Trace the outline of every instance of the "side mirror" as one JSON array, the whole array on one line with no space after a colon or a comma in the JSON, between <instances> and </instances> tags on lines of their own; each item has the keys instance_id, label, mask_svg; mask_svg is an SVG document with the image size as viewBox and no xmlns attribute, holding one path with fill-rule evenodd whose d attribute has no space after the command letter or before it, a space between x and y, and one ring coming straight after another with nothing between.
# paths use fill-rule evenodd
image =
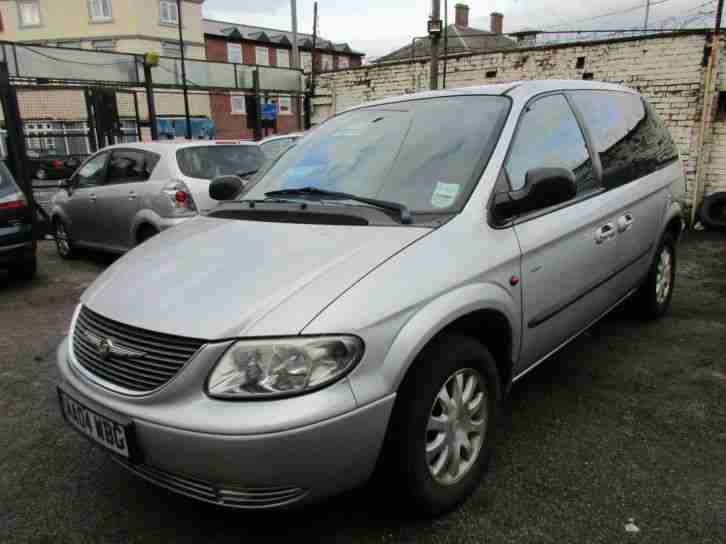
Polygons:
<instances>
[{"instance_id":1,"label":"side mirror","mask_svg":"<svg viewBox=\"0 0 726 544\"><path fill-rule=\"evenodd\" d=\"M232 175L228 175L226 176L220 176L212 180L209 186L209 196L213 199L219 201L226 201L231 200L238 196L242 191L244 189L245 183L240 177Z\"/></svg>"},{"instance_id":2,"label":"side mirror","mask_svg":"<svg viewBox=\"0 0 726 544\"><path fill-rule=\"evenodd\" d=\"M577 192L574 173L570 169L555 167L542 167L529 170L526 174L524 187L520 190L500 193L495 196L494 203L494 215L498 221L503 221L514 216L553 206L574 198Z\"/></svg>"}]
</instances>

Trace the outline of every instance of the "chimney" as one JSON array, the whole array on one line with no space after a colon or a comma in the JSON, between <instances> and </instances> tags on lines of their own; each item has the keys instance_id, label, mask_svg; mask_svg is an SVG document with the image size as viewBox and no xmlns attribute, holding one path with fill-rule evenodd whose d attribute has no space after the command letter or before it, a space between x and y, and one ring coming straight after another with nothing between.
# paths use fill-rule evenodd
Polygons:
<instances>
[{"instance_id":1,"label":"chimney","mask_svg":"<svg viewBox=\"0 0 726 544\"><path fill-rule=\"evenodd\" d=\"M469 28L469 6L458 2L455 6L455 26L463 28Z\"/></svg>"},{"instance_id":2,"label":"chimney","mask_svg":"<svg viewBox=\"0 0 726 544\"><path fill-rule=\"evenodd\" d=\"M490 29L492 33L497 34L502 34L503 30L503 16L501 13L493 12L490 16Z\"/></svg>"}]
</instances>

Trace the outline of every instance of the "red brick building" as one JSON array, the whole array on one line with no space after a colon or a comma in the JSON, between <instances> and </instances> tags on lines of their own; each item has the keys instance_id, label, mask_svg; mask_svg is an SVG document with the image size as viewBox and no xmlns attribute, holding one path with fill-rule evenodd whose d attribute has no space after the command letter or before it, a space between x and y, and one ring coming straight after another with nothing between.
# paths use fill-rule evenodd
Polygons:
<instances>
[{"instance_id":1,"label":"red brick building","mask_svg":"<svg viewBox=\"0 0 726 544\"><path fill-rule=\"evenodd\" d=\"M213 61L289 68L292 64L292 32L212 20L203 20L203 26L207 59ZM318 37L314 52L312 35L298 34L298 46L301 58L298 65L308 74L315 62L316 72L332 71L361 65L364 54L353 50L346 44L337 44ZM252 131L248 129L244 95L236 93L224 94L214 94L210 97L212 113L216 128L216 134L218 139L248 139L253 137ZM269 97L278 104L277 133L283 134L302 130L298 113L302 111L302 101L292 96Z\"/></svg>"}]
</instances>

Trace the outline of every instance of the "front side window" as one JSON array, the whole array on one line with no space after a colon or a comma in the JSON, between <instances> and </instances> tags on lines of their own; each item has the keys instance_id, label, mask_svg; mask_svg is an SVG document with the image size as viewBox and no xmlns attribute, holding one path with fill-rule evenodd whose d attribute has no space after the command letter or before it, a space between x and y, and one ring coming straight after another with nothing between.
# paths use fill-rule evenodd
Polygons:
<instances>
[{"instance_id":1,"label":"front side window","mask_svg":"<svg viewBox=\"0 0 726 544\"><path fill-rule=\"evenodd\" d=\"M603 184L610 188L628 183L653 172L676 159L678 152L668 131L657 116L638 95L603 91L579 91L572 93L573 101L582 114L591 133L595 150L599 155L603 171Z\"/></svg>"},{"instance_id":2,"label":"front side window","mask_svg":"<svg viewBox=\"0 0 726 544\"><path fill-rule=\"evenodd\" d=\"M112 19L111 0L89 0L89 8L91 21L95 22L102 21L109 21Z\"/></svg>"},{"instance_id":3,"label":"front side window","mask_svg":"<svg viewBox=\"0 0 726 544\"><path fill-rule=\"evenodd\" d=\"M563 95L553 95L538 100L530 105L523 114L510 153L506 168L512 190L518 190L524 188L526 175L529 170L542 167L560 167L570 169L575 175L578 194L598 187L594 174L589 153L582 133L576 119Z\"/></svg>"},{"instance_id":4,"label":"front side window","mask_svg":"<svg viewBox=\"0 0 726 544\"><path fill-rule=\"evenodd\" d=\"M481 175L495 145L510 108L510 99L499 96L454 96L404 102L358 109L335 116L321 125L287 152L263 174L244 196L250 199L265 198L265 192L310 187L402 203L415 213L453 213L461 210Z\"/></svg>"},{"instance_id":5,"label":"front side window","mask_svg":"<svg viewBox=\"0 0 726 544\"><path fill-rule=\"evenodd\" d=\"M102 152L88 160L80 169L77 173L75 179L75 185L80 188L97 186L103 184L106 163L109 156L109 152Z\"/></svg>"},{"instance_id":6,"label":"front side window","mask_svg":"<svg viewBox=\"0 0 726 544\"><path fill-rule=\"evenodd\" d=\"M243 64L242 48L241 44L232 43L228 43L227 46L228 62L232 63Z\"/></svg>"},{"instance_id":7,"label":"front side window","mask_svg":"<svg viewBox=\"0 0 726 544\"><path fill-rule=\"evenodd\" d=\"M279 67L290 68L290 51L283 49L277 49L277 66Z\"/></svg>"},{"instance_id":8,"label":"front side window","mask_svg":"<svg viewBox=\"0 0 726 544\"><path fill-rule=\"evenodd\" d=\"M246 102L245 95L241 94L232 94L230 97L230 106L231 114L238 115L246 115Z\"/></svg>"},{"instance_id":9,"label":"front side window","mask_svg":"<svg viewBox=\"0 0 726 544\"><path fill-rule=\"evenodd\" d=\"M265 66L269 66L269 52L267 47L258 46L255 48L256 56L256 64Z\"/></svg>"},{"instance_id":10,"label":"front side window","mask_svg":"<svg viewBox=\"0 0 726 544\"><path fill-rule=\"evenodd\" d=\"M262 150L256 145L215 145L211 146L201 146L184 148L177 151L177 159L180 170L185 176L210 180L221 175L244 175L260 169L267 159Z\"/></svg>"},{"instance_id":11,"label":"front side window","mask_svg":"<svg viewBox=\"0 0 726 544\"><path fill-rule=\"evenodd\" d=\"M160 22L164 24L178 25L178 12L176 0L160 0Z\"/></svg>"},{"instance_id":12,"label":"front side window","mask_svg":"<svg viewBox=\"0 0 726 544\"><path fill-rule=\"evenodd\" d=\"M40 9L38 0L22 0L18 2L18 7L21 26L40 26L41 22L40 15Z\"/></svg>"},{"instance_id":13,"label":"front side window","mask_svg":"<svg viewBox=\"0 0 726 544\"><path fill-rule=\"evenodd\" d=\"M149 179L151 171L151 167L147 160L147 154L140 150L121 150L113 152L108 165L107 184L143 182Z\"/></svg>"}]
</instances>

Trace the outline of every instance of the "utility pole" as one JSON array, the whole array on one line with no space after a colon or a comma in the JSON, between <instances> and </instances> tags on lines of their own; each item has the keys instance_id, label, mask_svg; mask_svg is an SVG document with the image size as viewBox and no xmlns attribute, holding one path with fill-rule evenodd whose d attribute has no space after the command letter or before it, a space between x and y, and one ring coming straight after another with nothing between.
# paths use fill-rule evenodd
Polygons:
<instances>
[{"instance_id":1,"label":"utility pole","mask_svg":"<svg viewBox=\"0 0 726 544\"><path fill-rule=\"evenodd\" d=\"M644 21L644 29L647 33L649 22L650 8L651 0L646 0L645 18Z\"/></svg>"},{"instance_id":2,"label":"utility pole","mask_svg":"<svg viewBox=\"0 0 726 544\"><path fill-rule=\"evenodd\" d=\"M185 109L186 127L186 139L191 140L192 136L188 90L185 65L185 49L183 33L182 0L177 0L178 24L180 46L181 58L181 68L183 92Z\"/></svg>"},{"instance_id":3,"label":"utility pole","mask_svg":"<svg viewBox=\"0 0 726 544\"><path fill-rule=\"evenodd\" d=\"M443 75L442 88L446 90L447 70L448 48L448 0L444 0L444 50L443 71Z\"/></svg>"},{"instance_id":4,"label":"utility pole","mask_svg":"<svg viewBox=\"0 0 726 544\"><path fill-rule=\"evenodd\" d=\"M431 43L431 56L430 79L430 89L434 90L438 89L438 72L439 50L439 43L441 35L440 1L441 0L432 0L432 12L431 19L429 22L429 35Z\"/></svg>"},{"instance_id":5,"label":"utility pole","mask_svg":"<svg viewBox=\"0 0 726 544\"><path fill-rule=\"evenodd\" d=\"M318 4L317 0L314 4L314 16L313 35L311 59L311 65L310 93L311 101L314 96L316 84L315 80L316 68L316 52L317 42L318 20ZM311 104L311 110L312 108L312 102Z\"/></svg>"}]
</instances>

